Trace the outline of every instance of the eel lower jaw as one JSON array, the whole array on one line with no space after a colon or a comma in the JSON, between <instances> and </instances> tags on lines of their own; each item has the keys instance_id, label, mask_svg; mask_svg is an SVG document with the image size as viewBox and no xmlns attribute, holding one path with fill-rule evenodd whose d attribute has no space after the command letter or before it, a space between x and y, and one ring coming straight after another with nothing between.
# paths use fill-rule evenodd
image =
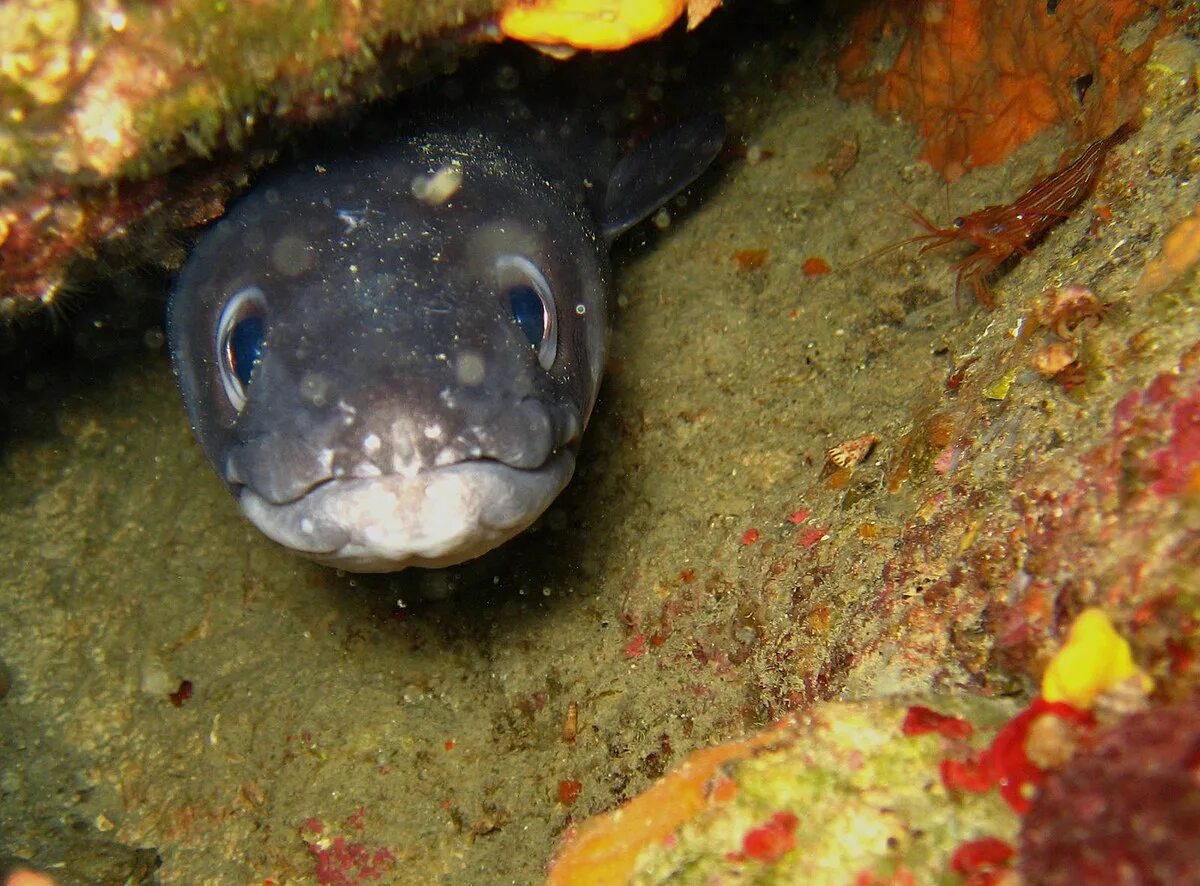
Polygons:
<instances>
[{"instance_id":1,"label":"eel lower jaw","mask_svg":"<svg viewBox=\"0 0 1200 886\"><path fill-rule=\"evenodd\" d=\"M567 484L575 467L575 447L561 448L537 469L520 469L492 460L474 460L420 471L411 476L388 474L373 478L347 477L324 481L293 501L274 505L245 485L237 490L239 504L250 521L269 538L322 564L356 572L393 572L412 566L431 568L457 564L485 553L532 525Z\"/></svg>"}]
</instances>

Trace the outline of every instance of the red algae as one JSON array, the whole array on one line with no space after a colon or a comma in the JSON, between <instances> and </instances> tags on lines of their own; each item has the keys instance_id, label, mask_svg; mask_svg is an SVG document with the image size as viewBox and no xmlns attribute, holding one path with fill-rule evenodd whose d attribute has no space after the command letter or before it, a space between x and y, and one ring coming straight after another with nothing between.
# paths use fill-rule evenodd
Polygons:
<instances>
[{"instance_id":1,"label":"red algae","mask_svg":"<svg viewBox=\"0 0 1200 886\"><path fill-rule=\"evenodd\" d=\"M559 781L557 789L557 798L560 803L564 805L572 805L578 798L582 791L582 784L579 780L573 779L564 779Z\"/></svg>"},{"instance_id":2,"label":"red algae","mask_svg":"<svg viewBox=\"0 0 1200 886\"><path fill-rule=\"evenodd\" d=\"M795 832L799 819L794 813L784 811L775 813L767 822L749 831L743 836L741 857L767 864L774 864L795 847Z\"/></svg>"},{"instance_id":3,"label":"red algae","mask_svg":"<svg viewBox=\"0 0 1200 886\"><path fill-rule=\"evenodd\" d=\"M347 886L358 883L381 880L385 874L393 869L396 860L394 855L385 848L371 850L362 843L347 841L343 836L337 836L325 847L310 843L309 850L316 860L314 873L318 883L330 886Z\"/></svg>"},{"instance_id":4,"label":"red algae","mask_svg":"<svg viewBox=\"0 0 1200 886\"><path fill-rule=\"evenodd\" d=\"M965 877L972 886L985 886L996 881L1001 870L1006 869L1016 852L1014 848L1006 842L995 837L985 837L965 842L958 847L952 856L950 866L953 871Z\"/></svg>"},{"instance_id":5,"label":"red algae","mask_svg":"<svg viewBox=\"0 0 1200 886\"><path fill-rule=\"evenodd\" d=\"M1045 779L1046 772L1032 761L1026 751L1026 740L1035 721L1042 716L1053 716L1084 729L1091 728L1095 721L1090 713L1060 702L1047 702L1039 697L1002 728L985 751L965 761L950 759L943 761L941 768L942 781L947 788L981 793L997 786L1002 797L1015 812L1024 813L1029 809L1031 791Z\"/></svg>"},{"instance_id":6,"label":"red algae","mask_svg":"<svg viewBox=\"0 0 1200 886\"><path fill-rule=\"evenodd\" d=\"M181 681L177 689L169 694L169 698L172 704L176 707L181 707L192 695L194 687L192 681L186 679Z\"/></svg>"},{"instance_id":7,"label":"red algae","mask_svg":"<svg viewBox=\"0 0 1200 886\"><path fill-rule=\"evenodd\" d=\"M301 834L315 863L314 875L317 882L326 886L344 886L385 880L385 875L392 871L397 861L396 856L388 848L380 846L372 847L363 842L350 840L341 835L325 835L327 828L319 818L313 816L305 820L301 827ZM346 827L361 831L365 827L366 809L360 806L345 822Z\"/></svg>"},{"instance_id":8,"label":"red algae","mask_svg":"<svg viewBox=\"0 0 1200 886\"><path fill-rule=\"evenodd\" d=\"M797 542L804 547L811 547L817 544L827 536L829 531L829 527L819 527L797 533Z\"/></svg>"},{"instance_id":9,"label":"red algae","mask_svg":"<svg viewBox=\"0 0 1200 886\"><path fill-rule=\"evenodd\" d=\"M1166 446L1151 455L1151 460L1159 476L1150 485L1151 491L1160 496L1165 496L1200 492L1200 387L1196 387L1186 400L1177 404L1172 411L1171 424L1171 437Z\"/></svg>"},{"instance_id":10,"label":"red algae","mask_svg":"<svg viewBox=\"0 0 1200 886\"><path fill-rule=\"evenodd\" d=\"M806 259L802 265L802 271L807 276L817 276L827 274L831 272L832 268L826 260L820 257L814 256Z\"/></svg>"},{"instance_id":11,"label":"red algae","mask_svg":"<svg viewBox=\"0 0 1200 886\"><path fill-rule=\"evenodd\" d=\"M974 730L970 723L958 717L942 714L925 706L915 705L908 709L902 728L903 735L912 736L934 733L953 739L965 739L970 737Z\"/></svg>"},{"instance_id":12,"label":"red algae","mask_svg":"<svg viewBox=\"0 0 1200 886\"><path fill-rule=\"evenodd\" d=\"M625 657L630 658L640 657L645 654L646 650L647 638L643 633L638 632L629 640L624 648Z\"/></svg>"}]
</instances>

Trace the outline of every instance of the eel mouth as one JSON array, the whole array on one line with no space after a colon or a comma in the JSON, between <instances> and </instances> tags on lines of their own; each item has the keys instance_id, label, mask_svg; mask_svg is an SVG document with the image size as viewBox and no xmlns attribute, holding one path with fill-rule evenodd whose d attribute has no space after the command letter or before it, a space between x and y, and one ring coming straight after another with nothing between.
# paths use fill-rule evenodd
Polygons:
<instances>
[{"instance_id":1,"label":"eel mouth","mask_svg":"<svg viewBox=\"0 0 1200 886\"><path fill-rule=\"evenodd\" d=\"M571 479L575 464L575 447L563 447L535 469L519 468L491 459L472 460L419 471L412 475L389 474L373 477L341 477L319 483L294 500L277 505L243 485L237 491L238 502L248 519L269 538L322 564L355 572L392 572L412 566L434 568L452 565L484 554L527 528L541 515Z\"/></svg>"}]
</instances>

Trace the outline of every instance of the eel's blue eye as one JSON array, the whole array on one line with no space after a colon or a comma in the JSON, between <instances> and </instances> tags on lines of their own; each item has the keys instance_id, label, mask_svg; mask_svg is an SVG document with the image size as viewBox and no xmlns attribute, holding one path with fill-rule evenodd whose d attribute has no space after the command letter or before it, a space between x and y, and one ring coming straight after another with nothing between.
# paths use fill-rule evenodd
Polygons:
<instances>
[{"instance_id":1,"label":"eel's blue eye","mask_svg":"<svg viewBox=\"0 0 1200 886\"><path fill-rule=\"evenodd\" d=\"M519 329L535 350L539 364L546 370L550 370L556 359L559 332L556 305L553 291L544 274L530 259L519 255L505 254L498 258L495 265L498 290L505 306Z\"/></svg>"},{"instance_id":2,"label":"eel's blue eye","mask_svg":"<svg viewBox=\"0 0 1200 886\"><path fill-rule=\"evenodd\" d=\"M238 291L226 303L218 320L215 341L218 373L225 394L231 406L239 413L245 406L248 389L254 376L255 369L262 360L267 329L266 298L261 289L251 286Z\"/></svg>"},{"instance_id":3,"label":"eel's blue eye","mask_svg":"<svg viewBox=\"0 0 1200 886\"><path fill-rule=\"evenodd\" d=\"M509 287L508 292L509 301L513 317L526 337L536 349L544 339L546 328L545 308L540 296L534 287L528 284L516 284Z\"/></svg>"},{"instance_id":4,"label":"eel's blue eye","mask_svg":"<svg viewBox=\"0 0 1200 886\"><path fill-rule=\"evenodd\" d=\"M249 386L254 369L261 360L265 329L263 318L259 315L249 315L235 323L229 338L229 357L234 374L245 388Z\"/></svg>"}]
</instances>

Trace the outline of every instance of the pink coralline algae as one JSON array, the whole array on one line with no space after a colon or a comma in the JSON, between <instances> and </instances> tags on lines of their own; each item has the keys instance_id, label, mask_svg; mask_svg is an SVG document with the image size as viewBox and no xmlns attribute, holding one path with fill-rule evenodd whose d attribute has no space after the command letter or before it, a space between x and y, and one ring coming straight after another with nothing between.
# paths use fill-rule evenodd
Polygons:
<instances>
[{"instance_id":1,"label":"pink coralline algae","mask_svg":"<svg viewBox=\"0 0 1200 886\"><path fill-rule=\"evenodd\" d=\"M316 860L315 875L318 883L330 886L348 886L359 883L381 880L385 874L393 869L396 858L387 848L370 849L361 843L347 841L343 836L334 837L325 847L310 843L309 850Z\"/></svg>"},{"instance_id":2,"label":"pink coralline algae","mask_svg":"<svg viewBox=\"0 0 1200 886\"><path fill-rule=\"evenodd\" d=\"M369 847L363 843L348 840L343 836L324 837L325 824L315 817L311 817L302 824L301 833L306 840L309 852L315 860L314 875L318 883L324 886L352 886L356 884L381 881L395 868L396 856L386 847ZM360 830L364 827L365 809L360 807L346 822L347 826Z\"/></svg>"},{"instance_id":3,"label":"pink coralline algae","mask_svg":"<svg viewBox=\"0 0 1200 886\"><path fill-rule=\"evenodd\" d=\"M1151 454L1151 460L1159 475L1149 486L1156 495L1165 496L1200 492L1200 386L1187 399L1177 404L1173 410L1171 424L1172 434L1166 446Z\"/></svg>"}]
</instances>

